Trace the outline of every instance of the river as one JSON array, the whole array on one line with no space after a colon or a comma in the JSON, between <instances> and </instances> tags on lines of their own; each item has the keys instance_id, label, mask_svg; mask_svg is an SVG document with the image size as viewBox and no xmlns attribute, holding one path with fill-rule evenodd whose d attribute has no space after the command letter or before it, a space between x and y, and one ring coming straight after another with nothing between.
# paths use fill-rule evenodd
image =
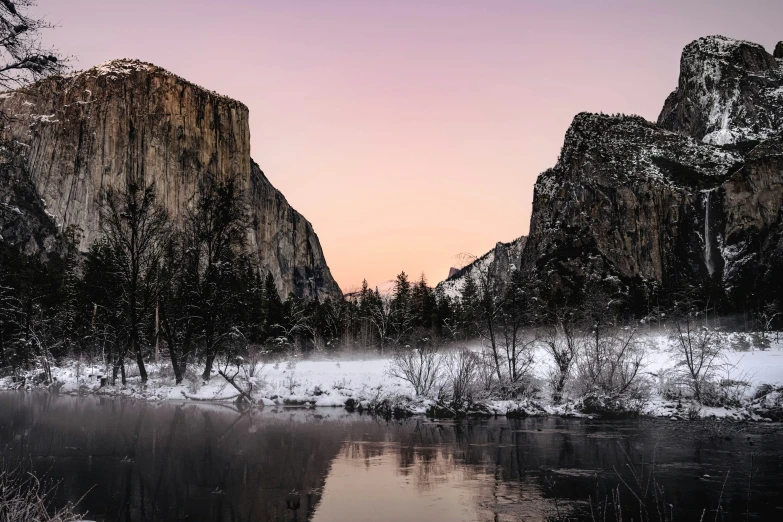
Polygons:
<instances>
[{"instance_id":1,"label":"river","mask_svg":"<svg viewBox=\"0 0 783 522\"><path fill-rule=\"evenodd\" d=\"M22 458L51 483L58 483L53 499L57 505L78 501L86 519L105 521L172 520L245 521L506 521L581 520L602 519L601 510L608 509L607 520L615 520L612 491L619 486L624 520L640 520L638 496L658 490L660 502L647 502L650 520L658 520L655 506L663 505L676 521L703 520L783 520L783 433L779 425L700 423L647 419L617 421L547 418L441 421L418 417L398 421L348 413L341 409L271 409L243 413L225 405L168 402L152 403L96 396L74 397L42 393L0 392L0 441L7 463Z\"/></svg>"}]
</instances>

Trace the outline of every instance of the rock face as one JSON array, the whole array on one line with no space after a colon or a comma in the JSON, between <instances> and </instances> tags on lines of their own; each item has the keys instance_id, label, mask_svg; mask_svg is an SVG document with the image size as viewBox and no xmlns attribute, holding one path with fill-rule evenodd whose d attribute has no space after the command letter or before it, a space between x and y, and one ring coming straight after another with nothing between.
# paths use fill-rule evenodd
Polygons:
<instances>
[{"instance_id":1,"label":"rock face","mask_svg":"<svg viewBox=\"0 0 783 522\"><path fill-rule=\"evenodd\" d=\"M19 154L5 153L0 164L0 224L0 245L15 249L29 256L37 256L43 261L47 261L52 257L56 258L65 253L63 240L60 229L56 225L55 221L47 211L35 188L25 170Z\"/></svg>"},{"instance_id":2,"label":"rock face","mask_svg":"<svg viewBox=\"0 0 783 522\"><path fill-rule=\"evenodd\" d=\"M707 143L718 145L736 145L749 148L778 131L783 123L783 69L779 61L758 44L730 39L720 36L700 38L686 46L682 54L678 87L667 99L658 120L659 127L686 135Z\"/></svg>"},{"instance_id":3,"label":"rock face","mask_svg":"<svg viewBox=\"0 0 783 522\"><path fill-rule=\"evenodd\" d=\"M193 204L200 187L206 180L237 176L249 198L253 223L248 239L262 271L272 273L282 294L293 292L302 297L339 297L341 293L327 266L317 237L310 223L290 207L281 193L274 188L250 157L248 110L242 103L201 88L154 65L119 59L68 77L52 77L21 90L0 95L0 110L12 118L7 136L25 145L24 164L39 194L60 226L77 225L83 232L80 249L85 250L100 234L99 200L102 189L122 186L130 179L154 181L161 201L176 221L181 218L184 210Z\"/></svg>"},{"instance_id":4,"label":"rock face","mask_svg":"<svg viewBox=\"0 0 783 522\"><path fill-rule=\"evenodd\" d=\"M536 183L529 238L522 256L523 269L533 270L557 292L575 296L593 283L608 285L621 292L649 295L650 290L665 292L695 283L717 286L732 305L741 307L780 297L783 265L783 88L783 60L767 53L760 45L718 37L706 37L693 42L684 48L678 87L667 99L657 125L634 116L577 115L566 135L563 148L556 166L540 175Z\"/></svg>"},{"instance_id":5,"label":"rock face","mask_svg":"<svg viewBox=\"0 0 783 522\"><path fill-rule=\"evenodd\" d=\"M446 296L453 298L461 297L463 289L468 277L472 277L478 286L480 283L480 278L488 276L503 283L510 281L512 271L521 267L522 254L528 237L522 236L508 243L498 242L494 248L461 269L451 269L448 278L437 285L437 289L442 290Z\"/></svg>"}]
</instances>

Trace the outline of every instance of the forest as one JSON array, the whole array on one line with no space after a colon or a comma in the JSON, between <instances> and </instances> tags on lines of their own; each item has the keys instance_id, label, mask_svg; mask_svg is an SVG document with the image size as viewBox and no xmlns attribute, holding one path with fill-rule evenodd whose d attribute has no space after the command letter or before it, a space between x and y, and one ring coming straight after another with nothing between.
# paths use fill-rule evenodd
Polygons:
<instances>
[{"instance_id":1,"label":"forest","mask_svg":"<svg viewBox=\"0 0 783 522\"><path fill-rule=\"evenodd\" d=\"M576 330L588 336L608 328L657 322L676 316L710 316L709 302L693 298L699 293L689 288L665 307L651 306L644 317L634 316L623 295L611 295L603 287L587 285L577 304L555 300L552 291L517 269L506 279L481 269L466 279L460 298L452 298L429 286L424 275L414 281L403 271L396 278L393 294L384 295L364 282L360 291L335 301L281 296L271 273L263 274L254 262L247 243L248 215L245 197L235 180L228 179L204 185L194 204L177 223L158 202L155 185L131 182L122 190L108 189L101 196L102 236L83 254L77 249L80 230L67 229L65 255L45 262L3 244L0 250L0 365L7 376L33 367L47 369L67 358L83 356L106 367L109 383L126 382L126 366L136 365L142 383L147 381L146 361L169 359L178 384L194 367L205 381L215 374L215 361L256 354L386 350L435 347L481 338L484 342L490 370L502 382L514 384L524 372L531 336L542 340L541 326L563 335ZM772 330L781 316L773 303L752 316L752 329ZM558 349L552 349L557 364L566 363Z\"/></svg>"}]
</instances>

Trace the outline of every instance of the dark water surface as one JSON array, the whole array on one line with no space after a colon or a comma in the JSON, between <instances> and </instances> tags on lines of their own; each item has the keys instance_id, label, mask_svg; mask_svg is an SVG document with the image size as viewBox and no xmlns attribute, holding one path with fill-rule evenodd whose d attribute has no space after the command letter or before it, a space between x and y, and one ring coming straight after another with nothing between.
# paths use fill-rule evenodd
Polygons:
<instances>
[{"instance_id":1,"label":"dark water surface","mask_svg":"<svg viewBox=\"0 0 783 522\"><path fill-rule=\"evenodd\" d=\"M705 508L704 520L783 520L783 436L778 425L706 425L657 420L599 421L561 419L481 420L460 423L419 418L391 422L337 410L273 410L244 415L225 406L187 403L150 403L98 397L60 397L48 394L0 393L0 444L8 460L29 455L37 472L59 482L55 500L61 504L84 497L80 506L92 520L326 521L551 520L590 520L591 503L594 513L619 484L625 520L638 520L638 503L621 481L637 489L631 464L647 478L653 454L656 462L654 474L677 521L699 520ZM754 474L749 482L752 459Z\"/></svg>"}]
</instances>

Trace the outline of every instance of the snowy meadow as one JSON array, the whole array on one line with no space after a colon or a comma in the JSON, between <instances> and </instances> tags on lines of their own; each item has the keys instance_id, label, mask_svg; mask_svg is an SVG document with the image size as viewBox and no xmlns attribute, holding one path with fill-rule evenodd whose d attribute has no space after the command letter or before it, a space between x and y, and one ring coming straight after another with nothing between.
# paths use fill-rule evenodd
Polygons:
<instances>
[{"instance_id":1,"label":"snowy meadow","mask_svg":"<svg viewBox=\"0 0 783 522\"><path fill-rule=\"evenodd\" d=\"M711 342L720 348L708 354L684 353L673 333L649 332L637 336L631 360L615 354L589 352L581 345L560 393L557 389L558 365L546 340L534 338L519 357L525 357L523 374L514 390L495 385L498 379L486 378L483 360L492 352L479 341L433 349L398 348L387 353L283 354L256 353L218 361L210 379L205 380L198 370L186 371L184 380L178 385L169 362L148 362L148 381L144 384L129 366L126 384L111 385L106 378L110 369L99 361L83 358L66 360L60 366L50 366L51 381L41 367L20 376L0 378L0 388L23 390L45 389L68 395L94 394L129 397L151 401L241 402L245 404L307 408L334 407L400 416L418 414L442 417L473 415L618 417L642 415L684 420L709 417L742 420L779 420L783 404L783 337L776 333L716 333ZM613 389L586 382L594 369L585 359L597 356L606 359L604 372L625 373L624 382ZM687 363L688 358L705 357L700 382L703 396L696 399Z\"/></svg>"}]
</instances>

